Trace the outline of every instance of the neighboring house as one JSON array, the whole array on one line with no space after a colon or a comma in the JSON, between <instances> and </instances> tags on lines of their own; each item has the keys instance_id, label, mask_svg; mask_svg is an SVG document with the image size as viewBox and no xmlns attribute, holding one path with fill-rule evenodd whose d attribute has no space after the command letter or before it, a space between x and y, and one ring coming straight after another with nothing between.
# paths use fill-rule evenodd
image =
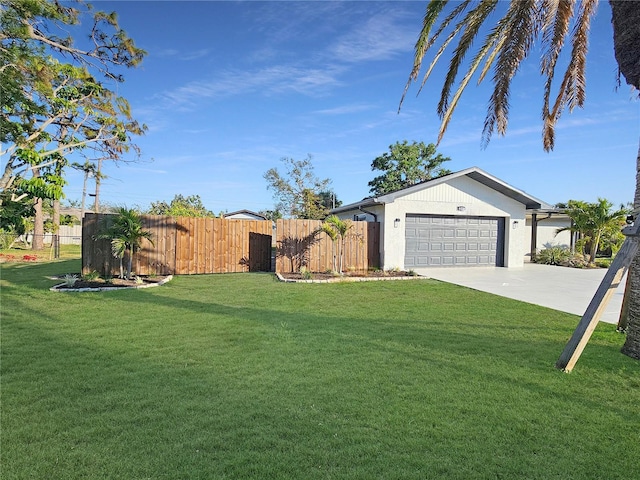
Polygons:
<instances>
[{"instance_id":1,"label":"neighboring house","mask_svg":"<svg viewBox=\"0 0 640 480\"><path fill-rule=\"evenodd\" d=\"M234 212L226 213L222 216L226 219L233 219L254 220L268 220L264 216L249 210L240 210Z\"/></svg>"},{"instance_id":2,"label":"neighboring house","mask_svg":"<svg viewBox=\"0 0 640 480\"><path fill-rule=\"evenodd\" d=\"M559 229L571 226L571 219L563 210L555 209L541 209L536 211L528 212L526 222L526 236L531 239L531 251L539 251L551 246L560 246L570 248L572 245L572 236L569 230L557 233Z\"/></svg>"},{"instance_id":3,"label":"neighboring house","mask_svg":"<svg viewBox=\"0 0 640 480\"><path fill-rule=\"evenodd\" d=\"M344 219L381 222L380 257L382 269L410 269L426 267L488 266L521 267L531 250L531 228L526 228L527 218L540 217L555 211L547 204L476 167L473 167L378 197L373 197L334 209L330 212ZM551 240L545 230L545 239Z\"/></svg>"}]
</instances>

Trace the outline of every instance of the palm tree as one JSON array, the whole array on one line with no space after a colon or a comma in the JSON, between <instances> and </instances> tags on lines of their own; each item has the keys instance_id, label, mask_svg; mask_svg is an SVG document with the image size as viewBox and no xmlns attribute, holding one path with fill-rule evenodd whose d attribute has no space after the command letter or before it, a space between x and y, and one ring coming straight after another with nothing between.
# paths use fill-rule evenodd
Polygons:
<instances>
[{"instance_id":1,"label":"palm tree","mask_svg":"<svg viewBox=\"0 0 640 480\"><path fill-rule=\"evenodd\" d=\"M332 223L327 220L335 216L330 216L323 222L320 229L328 235L332 242L332 271L337 273L337 267L336 246L338 238L338 232Z\"/></svg>"},{"instance_id":2,"label":"palm tree","mask_svg":"<svg viewBox=\"0 0 640 480\"><path fill-rule=\"evenodd\" d=\"M540 68L545 81L542 112L543 132L543 148L548 151L554 147L555 126L565 108L582 107L586 98L585 81L586 58L590 21L597 8L598 0L511 0L504 15L494 25L488 25L488 20L502 2L495 0L460 1L430 0L427 6L422 28L415 47L414 63L400 105L410 85L418 79L426 53L435 49L436 42L444 37L442 44L436 51L422 81L422 88L447 47L458 37L458 41L450 60L437 109L441 122L438 143L444 134L462 93L473 76L478 72L478 83L482 81L493 66L493 88L483 130L483 140L486 145L494 131L503 136L507 130L511 81L534 44L541 43L543 50ZM609 0L612 10L614 48L620 74L629 85L640 91L640 3L628 0ZM630 280L626 293L629 306L629 325L623 353L640 360L640 250L633 260L629 274ZM572 44L568 64L552 103L552 89L557 62L568 38ZM475 53L455 92L453 90L463 60L483 26L491 29ZM636 162L636 189L634 199L634 212L640 212L640 147ZM445 14L449 2L454 6Z\"/></svg>"},{"instance_id":3,"label":"palm tree","mask_svg":"<svg viewBox=\"0 0 640 480\"><path fill-rule=\"evenodd\" d=\"M126 279L131 280L132 264L132 260L136 249L140 248L143 239L148 239L153 245L151 232L143 229L142 220L138 212L134 209L129 209L125 207L120 207L109 225L104 228L102 232L96 237L99 239L107 239L111 241L112 251L113 255L120 259L120 277L123 278L123 257L128 253L128 261L126 273Z\"/></svg>"},{"instance_id":4,"label":"palm tree","mask_svg":"<svg viewBox=\"0 0 640 480\"><path fill-rule=\"evenodd\" d=\"M579 233L585 241L589 242L589 263L593 264L603 237L607 232L617 230L615 231L620 232L625 223L625 220L630 211L622 205L619 210L612 211L613 204L607 200L599 197L597 202L593 203L581 201L569 201L566 208L566 213L571 218L573 226L569 227L565 227L557 230L559 232L568 230Z\"/></svg>"},{"instance_id":5,"label":"palm tree","mask_svg":"<svg viewBox=\"0 0 640 480\"><path fill-rule=\"evenodd\" d=\"M322 225L322 230L328 234L334 244L334 248L338 238L340 239L339 250L338 254L339 260L338 272L342 274L343 272L343 263L346 240L349 231L353 225L350 220L342 220L335 215L331 215L325 219ZM334 271L335 269L335 252L334 254Z\"/></svg>"}]
</instances>

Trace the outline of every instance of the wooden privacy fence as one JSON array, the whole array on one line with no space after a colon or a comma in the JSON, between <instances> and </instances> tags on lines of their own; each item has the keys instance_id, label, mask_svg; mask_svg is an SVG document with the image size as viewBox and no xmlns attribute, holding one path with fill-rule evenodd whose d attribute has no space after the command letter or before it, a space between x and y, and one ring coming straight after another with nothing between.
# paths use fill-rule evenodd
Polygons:
<instances>
[{"instance_id":1,"label":"wooden privacy fence","mask_svg":"<svg viewBox=\"0 0 640 480\"><path fill-rule=\"evenodd\" d=\"M276 221L276 272L298 272L302 266L313 272L321 272L333 270L333 256L338 254L338 246L334 244L328 235L320 230L322 222L318 220L287 220L281 219ZM352 222L352 226L347 235L345 241L343 269L362 271L379 266L379 250L380 224L371 222Z\"/></svg>"},{"instance_id":2,"label":"wooden privacy fence","mask_svg":"<svg viewBox=\"0 0 640 480\"><path fill-rule=\"evenodd\" d=\"M142 215L143 228L151 232L153 243L143 239L141 248L134 254L132 271L138 275L199 274L262 271L272 271L272 241L273 225L271 221L233 220L218 218L197 218ZM311 271L322 272L333 269L333 256L338 254L338 248L325 233L320 231L322 222L317 220L278 220L276 224L276 272L298 272L303 265ZM82 232L82 274L97 270L102 276L119 274L119 259L113 257L110 240L96 240L97 235L106 227L113 215L88 213L84 218ZM365 270L379 266L379 247L380 223L362 222L353 222L345 241L343 270Z\"/></svg>"},{"instance_id":3,"label":"wooden privacy fence","mask_svg":"<svg viewBox=\"0 0 640 480\"><path fill-rule=\"evenodd\" d=\"M232 220L218 218L197 218L142 215L143 229L151 231L153 244L143 239L142 247L134 254L132 271L139 275L198 274L258 271L271 271L272 221ZM95 270L102 275L117 275L119 271L119 260L112 255L110 240L94 240L113 215L103 214L86 214L83 221L82 242L82 272L85 274Z\"/></svg>"}]
</instances>

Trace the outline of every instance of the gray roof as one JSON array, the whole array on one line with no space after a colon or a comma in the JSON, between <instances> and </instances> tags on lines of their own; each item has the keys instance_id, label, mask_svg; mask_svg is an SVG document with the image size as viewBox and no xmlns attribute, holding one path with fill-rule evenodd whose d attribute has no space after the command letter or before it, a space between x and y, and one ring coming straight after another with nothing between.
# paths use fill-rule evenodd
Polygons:
<instances>
[{"instance_id":1,"label":"gray roof","mask_svg":"<svg viewBox=\"0 0 640 480\"><path fill-rule=\"evenodd\" d=\"M338 213L346 211L391 203L398 198L414 193L426 188L429 188L462 176L466 176L515 200L525 205L526 209L547 209L552 207L546 203L530 195L523 191L512 186L477 167L471 167L466 169L433 179L422 182L400 190L377 197L366 198L361 201L339 207L330 211L333 213Z\"/></svg>"},{"instance_id":2,"label":"gray roof","mask_svg":"<svg viewBox=\"0 0 640 480\"><path fill-rule=\"evenodd\" d=\"M236 211L232 212L226 213L222 217L227 218L234 215L247 215L259 218L266 220L266 217L258 213L245 209Z\"/></svg>"}]
</instances>

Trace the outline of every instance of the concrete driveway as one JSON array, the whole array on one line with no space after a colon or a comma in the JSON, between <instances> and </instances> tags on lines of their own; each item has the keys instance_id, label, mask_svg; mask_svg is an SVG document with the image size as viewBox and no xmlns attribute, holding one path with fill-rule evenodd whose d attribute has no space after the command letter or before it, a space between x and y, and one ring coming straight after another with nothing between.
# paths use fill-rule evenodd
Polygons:
<instances>
[{"instance_id":1,"label":"concrete driveway","mask_svg":"<svg viewBox=\"0 0 640 480\"><path fill-rule=\"evenodd\" d=\"M414 269L419 275L526 302L582 316L606 273L606 269L581 269L526 263L524 267L516 268L482 267L458 268L422 268ZM621 307L626 277L615 292L600 321L617 324Z\"/></svg>"}]
</instances>

